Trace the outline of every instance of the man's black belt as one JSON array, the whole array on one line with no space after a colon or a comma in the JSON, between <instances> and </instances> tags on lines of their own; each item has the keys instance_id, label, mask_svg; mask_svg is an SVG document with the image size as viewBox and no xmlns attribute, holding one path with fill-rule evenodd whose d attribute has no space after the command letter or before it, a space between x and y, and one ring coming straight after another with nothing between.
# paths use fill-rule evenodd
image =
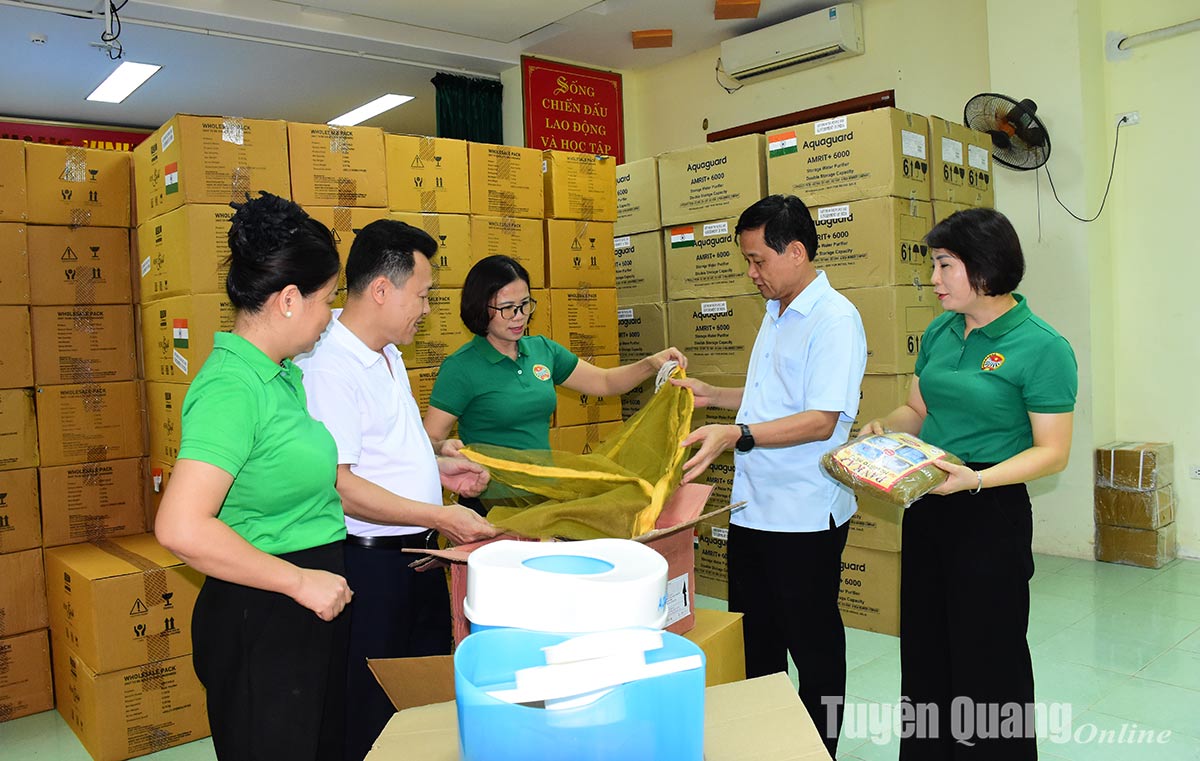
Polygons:
<instances>
[{"instance_id":1,"label":"man's black belt","mask_svg":"<svg viewBox=\"0 0 1200 761\"><path fill-rule=\"evenodd\" d=\"M436 531L432 529L412 534L375 536L360 536L347 534L346 539L347 544L372 549L437 548Z\"/></svg>"}]
</instances>

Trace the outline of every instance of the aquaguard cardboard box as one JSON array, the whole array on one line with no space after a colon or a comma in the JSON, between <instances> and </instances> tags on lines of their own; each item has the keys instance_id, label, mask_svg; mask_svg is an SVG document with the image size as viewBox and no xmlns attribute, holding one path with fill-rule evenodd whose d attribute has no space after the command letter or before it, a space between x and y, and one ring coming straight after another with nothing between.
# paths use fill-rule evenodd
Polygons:
<instances>
[{"instance_id":1,"label":"aquaguard cardboard box","mask_svg":"<svg viewBox=\"0 0 1200 761\"><path fill-rule=\"evenodd\" d=\"M732 425L736 423L737 410L733 410L716 407L695 408L693 415L693 428L708 424ZM690 372L690 364L688 376L715 386L727 388L745 388L747 377L745 373L716 373L706 372L698 373ZM730 480L723 493L719 487L714 488L714 498L720 498L726 500L720 505L713 505L714 508L729 504L729 492ZM729 477L732 478L732 471L729 471ZM731 455L733 450L728 450Z\"/></svg>"},{"instance_id":2,"label":"aquaguard cardboard box","mask_svg":"<svg viewBox=\"0 0 1200 761\"><path fill-rule=\"evenodd\" d=\"M181 441L181 415L183 402L189 385L180 383L147 381L145 385L148 411L149 447L149 456L156 461L172 462L177 458Z\"/></svg>"},{"instance_id":3,"label":"aquaguard cardboard box","mask_svg":"<svg viewBox=\"0 0 1200 761\"><path fill-rule=\"evenodd\" d=\"M728 601L728 576L727 553L730 513L726 510L698 523L696 527L695 550L696 559L697 593ZM699 482L712 487L712 492L706 503L705 512L712 512L731 503L731 493L736 465L736 456L734 452L728 451L719 456L709 467ZM693 428L698 424L693 420Z\"/></svg>"},{"instance_id":4,"label":"aquaguard cardboard box","mask_svg":"<svg viewBox=\"0 0 1200 761\"><path fill-rule=\"evenodd\" d=\"M1134 490L1148 490L1159 489L1172 483L1174 474L1173 463L1173 447L1171 443L1131 442L1111 442L1096 450L1096 481L1097 485Z\"/></svg>"},{"instance_id":5,"label":"aquaguard cardboard box","mask_svg":"<svg viewBox=\"0 0 1200 761\"><path fill-rule=\"evenodd\" d=\"M157 543L153 535L146 533L48 549L46 553L47 592L49 601L51 628L98 673L105 673L191 653L191 614L204 577Z\"/></svg>"},{"instance_id":6,"label":"aquaguard cardboard box","mask_svg":"<svg viewBox=\"0 0 1200 761\"><path fill-rule=\"evenodd\" d=\"M616 235L613 240L615 260L615 281L618 292L618 301L622 304L636 304L665 301L666 275L662 234L657 230L649 232L630 235Z\"/></svg>"},{"instance_id":7,"label":"aquaguard cardboard box","mask_svg":"<svg viewBox=\"0 0 1200 761\"><path fill-rule=\"evenodd\" d=\"M145 490L146 462L143 457L38 469L42 501L42 531L46 548L145 532Z\"/></svg>"},{"instance_id":8,"label":"aquaguard cardboard box","mask_svg":"<svg viewBox=\"0 0 1200 761\"><path fill-rule=\"evenodd\" d=\"M531 288L546 288L545 261L545 247L543 223L541 219L531 218L491 216L471 214L471 265L491 255L505 255L516 260L528 271Z\"/></svg>"},{"instance_id":9,"label":"aquaguard cardboard box","mask_svg":"<svg viewBox=\"0 0 1200 761\"><path fill-rule=\"evenodd\" d=\"M839 606L845 626L857 629L899 636L899 608L901 553L860 547L847 544L843 551L841 562L842 570L839 597Z\"/></svg>"},{"instance_id":10,"label":"aquaguard cardboard box","mask_svg":"<svg viewBox=\"0 0 1200 761\"><path fill-rule=\"evenodd\" d=\"M42 549L38 548L0 555L0 637L6 637L30 631L47 628L48 624L46 588Z\"/></svg>"},{"instance_id":11,"label":"aquaguard cardboard box","mask_svg":"<svg viewBox=\"0 0 1200 761\"><path fill-rule=\"evenodd\" d=\"M856 494L857 512L851 517L847 544L857 547L895 552L901 551L903 508L888 502Z\"/></svg>"},{"instance_id":12,"label":"aquaguard cardboard box","mask_svg":"<svg viewBox=\"0 0 1200 761\"><path fill-rule=\"evenodd\" d=\"M33 467L16 470L0 471L0 554L17 552L42 546L42 539L37 472Z\"/></svg>"},{"instance_id":13,"label":"aquaguard cardboard box","mask_svg":"<svg viewBox=\"0 0 1200 761\"><path fill-rule=\"evenodd\" d=\"M28 195L28 222L38 224L84 226L131 227L131 156L126 152L30 143L26 145L26 172Z\"/></svg>"},{"instance_id":14,"label":"aquaguard cardboard box","mask_svg":"<svg viewBox=\"0 0 1200 761\"><path fill-rule=\"evenodd\" d=\"M930 284L932 262L924 237L932 227L930 203L889 197L880 197L815 208L813 215L818 238L816 266L825 271L832 286L838 289L896 285Z\"/></svg>"},{"instance_id":15,"label":"aquaguard cardboard box","mask_svg":"<svg viewBox=\"0 0 1200 761\"><path fill-rule=\"evenodd\" d=\"M30 300L29 266L28 257L28 226L22 223L12 222L0 222L0 304L27 305Z\"/></svg>"},{"instance_id":16,"label":"aquaguard cardboard box","mask_svg":"<svg viewBox=\"0 0 1200 761\"><path fill-rule=\"evenodd\" d=\"M25 142L16 140L0 140L0 221L25 221L27 217L27 193L25 155Z\"/></svg>"},{"instance_id":17,"label":"aquaguard cardboard box","mask_svg":"<svg viewBox=\"0 0 1200 761\"><path fill-rule=\"evenodd\" d=\"M385 149L387 165L387 187L390 210L442 214L466 214L470 212L470 196L467 145L466 141L444 138L404 135L385 134Z\"/></svg>"},{"instance_id":18,"label":"aquaguard cardboard box","mask_svg":"<svg viewBox=\"0 0 1200 761\"><path fill-rule=\"evenodd\" d=\"M146 456L144 391L140 381L42 386L37 387L37 425L41 466L53 466Z\"/></svg>"},{"instance_id":19,"label":"aquaguard cardboard box","mask_svg":"<svg viewBox=\"0 0 1200 761\"><path fill-rule=\"evenodd\" d=\"M226 204L187 204L152 219L139 226L136 237L140 259L138 268L139 290L142 303L189 294L225 294L229 264L228 236L234 209Z\"/></svg>"},{"instance_id":20,"label":"aquaguard cardboard box","mask_svg":"<svg viewBox=\"0 0 1200 761\"><path fill-rule=\"evenodd\" d=\"M994 188L992 182L991 137L956 122L932 115L929 119L931 199L989 208L994 206Z\"/></svg>"},{"instance_id":21,"label":"aquaguard cardboard box","mask_svg":"<svg viewBox=\"0 0 1200 761\"><path fill-rule=\"evenodd\" d=\"M549 433L550 439L550 446L552 450L579 454L589 454L620 428L621 422L602 422L590 424L551 428Z\"/></svg>"},{"instance_id":22,"label":"aquaguard cardboard box","mask_svg":"<svg viewBox=\"0 0 1200 761\"><path fill-rule=\"evenodd\" d=\"M38 386L70 383L103 383L136 379L138 370L132 305L36 306L29 308L34 351L34 381Z\"/></svg>"},{"instance_id":23,"label":"aquaguard cardboard box","mask_svg":"<svg viewBox=\"0 0 1200 761\"><path fill-rule=\"evenodd\" d=\"M668 348L667 338L666 305L661 303L618 306L617 311L618 339L620 359L622 364L633 363Z\"/></svg>"},{"instance_id":24,"label":"aquaguard cardboard box","mask_svg":"<svg viewBox=\"0 0 1200 761\"><path fill-rule=\"evenodd\" d=\"M621 420L621 404L620 395L604 396L597 396L575 392L563 386L556 386L557 404L555 415L555 425L563 427ZM615 355L582 357L598 368L608 369L618 367L621 359Z\"/></svg>"},{"instance_id":25,"label":"aquaguard cardboard box","mask_svg":"<svg viewBox=\"0 0 1200 761\"><path fill-rule=\"evenodd\" d=\"M931 204L932 208L932 221L934 225L955 213L972 207L966 204L956 203L934 199Z\"/></svg>"},{"instance_id":26,"label":"aquaguard cardboard box","mask_svg":"<svg viewBox=\"0 0 1200 761\"><path fill-rule=\"evenodd\" d=\"M617 218L616 177L616 161L614 157L555 150L544 150L542 154L543 186L546 218L589 220L615 222Z\"/></svg>"},{"instance_id":27,"label":"aquaguard cardboard box","mask_svg":"<svg viewBox=\"0 0 1200 761\"><path fill-rule=\"evenodd\" d=\"M0 388L19 388L33 385L33 367L32 338L30 308L23 306L1 306L0 311L0 325L5 326L0 332Z\"/></svg>"},{"instance_id":28,"label":"aquaguard cardboard box","mask_svg":"<svg viewBox=\"0 0 1200 761\"><path fill-rule=\"evenodd\" d=\"M688 374L723 373L746 373L751 352L765 313L765 302L759 295L723 298L693 299L668 302L668 342L680 350L689 359Z\"/></svg>"},{"instance_id":29,"label":"aquaguard cardboard box","mask_svg":"<svg viewBox=\"0 0 1200 761\"><path fill-rule=\"evenodd\" d=\"M468 146L468 159L470 178L470 206L472 214L507 217L542 218L544 214L544 190L542 172L541 151L535 149L470 142Z\"/></svg>"},{"instance_id":30,"label":"aquaguard cardboard box","mask_svg":"<svg viewBox=\"0 0 1200 761\"><path fill-rule=\"evenodd\" d=\"M658 155L658 168L662 225L666 227L707 220L737 217L749 206L766 195L767 179L763 135L743 136Z\"/></svg>"},{"instance_id":31,"label":"aquaguard cardboard box","mask_svg":"<svg viewBox=\"0 0 1200 761\"><path fill-rule=\"evenodd\" d=\"M860 398L858 414L851 428L851 437L857 436L861 427L870 421L884 417L906 402L911 384L912 375L885 375L870 374L864 375L860 388Z\"/></svg>"},{"instance_id":32,"label":"aquaguard cardboard box","mask_svg":"<svg viewBox=\"0 0 1200 761\"><path fill-rule=\"evenodd\" d=\"M214 347L214 333L232 331L235 317L235 311L226 294L190 294L153 301L142 306L142 341L145 360L144 375L149 380L191 383Z\"/></svg>"},{"instance_id":33,"label":"aquaguard cardboard box","mask_svg":"<svg viewBox=\"0 0 1200 761\"><path fill-rule=\"evenodd\" d=\"M651 157L617 165L615 174L617 213L617 219L614 226L614 233L619 236L656 231L662 226L659 202L659 183L657 158Z\"/></svg>"},{"instance_id":34,"label":"aquaguard cardboard box","mask_svg":"<svg viewBox=\"0 0 1200 761\"><path fill-rule=\"evenodd\" d=\"M756 294L758 290L747 275L748 265L734 234L737 217L726 219L664 228L663 235L667 279L666 290L671 299L723 297Z\"/></svg>"},{"instance_id":35,"label":"aquaguard cardboard box","mask_svg":"<svg viewBox=\"0 0 1200 761\"><path fill-rule=\"evenodd\" d=\"M427 232L439 246L432 259L434 283L434 288L461 288L472 264L471 218L464 214L398 212L392 211L388 218L400 221Z\"/></svg>"},{"instance_id":36,"label":"aquaguard cardboard box","mask_svg":"<svg viewBox=\"0 0 1200 761\"><path fill-rule=\"evenodd\" d=\"M412 344L399 346L407 369L438 367L444 359L472 338L473 334L466 328L460 318L462 289L444 288L432 290L428 297L431 312L423 318Z\"/></svg>"},{"instance_id":37,"label":"aquaguard cardboard box","mask_svg":"<svg viewBox=\"0 0 1200 761\"><path fill-rule=\"evenodd\" d=\"M614 241L611 222L547 219L545 225L546 278L548 287L555 289L568 288L616 288Z\"/></svg>"},{"instance_id":38,"label":"aquaguard cardboard box","mask_svg":"<svg viewBox=\"0 0 1200 761\"><path fill-rule=\"evenodd\" d=\"M119 228L47 226L31 225L28 229L30 303L34 305L93 304L129 304L132 300L130 265L130 230Z\"/></svg>"},{"instance_id":39,"label":"aquaguard cardboard box","mask_svg":"<svg viewBox=\"0 0 1200 761\"><path fill-rule=\"evenodd\" d=\"M1177 543L1177 534L1176 523L1171 523L1156 529L1141 529L1099 524L1095 526L1095 556L1098 561L1124 564L1148 568L1161 568L1176 557Z\"/></svg>"},{"instance_id":40,"label":"aquaguard cardboard box","mask_svg":"<svg viewBox=\"0 0 1200 761\"><path fill-rule=\"evenodd\" d=\"M209 736L204 688L197 678L189 655L144 664L108 673L98 673L75 652L56 632L53 637L54 687L58 696L57 709L95 761L116 761L149 754Z\"/></svg>"},{"instance_id":41,"label":"aquaguard cardboard box","mask_svg":"<svg viewBox=\"0 0 1200 761\"><path fill-rule=\"evenodd\" d=\"M0 471L36 467L39 463L38 431L35 410L33 388L15 388L13 389L0 389Z\"/></svg>"},{"instance_id":42,"label":"aquaguard cardboard box","mask_svg":"<svg viewBox=\"0 0 1200 761\"><path fill-rule=\"evenodd\" d=\"M621 396L621 402L622 420L627 421L643 408L653 397L655 390L655 378L649 378Z\"/></svg>"},{"instance_id":43,"label":"aquaguard cardboard box","mask_svg":"<svg viewBox=\"0 0 1200 761\"><path fill-rule=\"evenodd\" d=\"M43 629L36 631L0 639L0 721L6 721L48 710L54 707L54 700L48 630Z\"/></svg>"},{"instance_id":44,"label":"aquaguard cardboard box","mask_svg":"<svg viewBox=\"0 0 1200 761\"><path fill-rule=\"evenodd\" d=\"M282 121L223 116L208 116L177 114L134 148L134 163L138 225L185 204L226 204L244 202L248 194L254 198L263 191L291 199L286 123Z\"/></svg>"},{"instance_id":45,"label":"aquaguard cardboard box","mask_svg":"<svg viewBox=\"0 0 1200 761\"><path fill-rule=\"evenodd\" d=\"M380 128L358 126L348 127L288 122L287 129L292 199L306 208L313 206L366 207L388 207L386 163L383 132Z\"/></svg>"},{"instance_id":46,"label":"aquaguard cardboard box","mask_svg":"<svg viewBox=\"0 0 1200 761\"><path fill-rule=\"evenodd\" d=\"M337 295L334 302L335 308L344 305L346 294L346 281L345 266L348 260L349 253L358 232L369 223L388 217L389 211L385 208L342 206L311 206L304 209L311 217L328 227L333 235L341 266L338 275Z\"/></svg>"},{"instance_id":47,"label":"aquaguard cardboard box","mask_svg":"<svg viewBox=\"0 0 1200 761\"><path fill-rule=\"evenodd\" d=\"M550 289L551 313L551 338L582 357L619 354L616 294L615 288L598 288L574 290Z\"/></svg>"},{"instance_id":48,"label":"aquaguard cardboard box","mask_svg":"<svg viewBox=\"0 0 1200 761\"><path fill-rule=\"evenodd\" d=\"M866 372L873 374L907 374L913 372L923 333L931 321L942 311L931 287L891 286L887 287L859 288L840 291L857 309L862 319L867 340L867 357Z\"/></svg>"},{"instance_id":49,"label":"aquaguard cardboard box","mask_svg":"<svg viewBox=\"0 0 1200 761\"><path fill-rule=\"evenodd\" d=\"M796 195L809 207L873 197L894 196L930 201L929 171L928 122L925 117L891 108L882 108L789 127L767 134L767 173L770 193Z\"/></svg>"},{"instance_id":50,"label":"aquaguard cardboard box","mask_svg":"<svg viewBox=\"0 0 1200 761\"><path fill-rule=\"evenodd\" d=\"M1095 523L1100 524L1142 529L1157 529L1175 521L1176 513L1176 504L1173 486L1147 491L1133 491L1101 486L1096 486L1094 502Z\"/></svg>"}]
</instances>

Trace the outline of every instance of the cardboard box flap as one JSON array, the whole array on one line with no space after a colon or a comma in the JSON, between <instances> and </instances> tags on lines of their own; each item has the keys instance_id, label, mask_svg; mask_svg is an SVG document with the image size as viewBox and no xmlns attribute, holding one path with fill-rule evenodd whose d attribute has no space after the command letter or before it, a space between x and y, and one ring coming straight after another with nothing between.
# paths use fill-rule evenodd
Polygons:
<instances>
[{"instance_id":1,"label":"cardboard box flap","mask_svg":"<svg viewBox=\"0 0 1200 761\"><path fill-rule=\"evenodd\" d=\"M383 659L368 659L368 666L388 696L397 711L455 699L455 693L452 655Z\"/></svg>"},{"instance_id":2,"label":"cardboard box flap","mask_svg":"<svg viewBox=\"0 0 1200 761\"><path fill-rule=\"evenodd\" d=\"M778 673L769 676L711 687L706 690L705 758L729 761L758 761L763 758L778 761L829 761L830 757L786 674Z\"/></svg>"},{"instance_id":3,"label":"cardboard box flap","mask_svg":"<svg viewBox=\"0 0 1200 761\"><path fill-rule=\"evenodd\" d=\"M57 548L49 551L59 562L88 578L93 580L113 577L182 565L181 560L157 543L150 533L132 536L115 538Z\"/></svg>"},{"instance_id":4,"label":"cardboard box flap","mask_svg":"<svg viewBox=\"0 0 1200 761\"><path fill-rule=\"evenodd\" d=\"M374 743L367 757L372 761L387 759L412 758L424 761L460 761L458 735L457 711L455 702L445 702L408 709L393 716L384 730Z\"/></svg>"},{"instance_id":5,"label":"cardboard box flap","mask_svg":"<svg viewBox=\"0 0 1200 761\"><path fill-rule=\"evenodd\" d=\"M683 522L660 529L656 529L634 539L637 541L645 543L696 525L704 521L727 512L739 509L745 506L746 502L741 501L696 516ZM706 483L703 487L710 493L715 486Z\"/></svg>"}]
</instances>

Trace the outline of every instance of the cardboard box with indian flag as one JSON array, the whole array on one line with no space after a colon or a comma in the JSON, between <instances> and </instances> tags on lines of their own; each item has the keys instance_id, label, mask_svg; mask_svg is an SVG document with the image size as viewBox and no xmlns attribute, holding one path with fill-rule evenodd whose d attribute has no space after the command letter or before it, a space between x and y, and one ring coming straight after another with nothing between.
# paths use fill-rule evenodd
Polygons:
<instances>
[{"instance_id":1,"label":"cardboard box with indian flag","mask_svg":"<svg viewBox=\"0 0 1200 761\"><path fill-rule=\"evenodd\" d=\"M191 382L212 350L215 333L232 330L236 312L225 293L217 294L196 294L177 296L144 304L142 308L142 338L144 357L144 372L146 380L167 381L186 384Z\"/></svg>"},{"instance_id":2,"label":"cardboard box with indian flag","mask_svg":"<svg viewBox=\"0 0 1200 761\"><path fill-rule=\"evenodd\" d=\"M667 228L664 233L667 291L672 299L718 297L757 294L757 289L747 275L748 265L740 250L735 233L737 217Z\"/></svg>"}]
</instances>

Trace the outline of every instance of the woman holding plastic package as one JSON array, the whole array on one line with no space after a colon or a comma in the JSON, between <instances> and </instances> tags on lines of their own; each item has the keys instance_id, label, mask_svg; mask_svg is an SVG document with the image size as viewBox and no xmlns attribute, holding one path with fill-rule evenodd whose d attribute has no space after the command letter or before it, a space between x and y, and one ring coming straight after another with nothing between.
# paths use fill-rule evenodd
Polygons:
<instances>
[{"instance_id":1,"label":"woman holding plastic package","mask_svg":"<svg viewBox=\"0 0 1200 761\"><path fill-rule=\"evenodd\" d=\"M288 358L311 349L328 322L340 264L331 233L292 202L266 193L237 206L229 231L230 264L226 287L237 314L232 332L215 334L213 351L190 386L182 408L182 438L177 462L156 519L155 532L161 543L207 577L193 611L193 663L206 692L214 748L221 761L275 758L319 760L342 757L347 617L340 615L352 596L343 574L344 515L335 485L337 461L334 440L322 424L309 416L300 371Z\"/></svg>"},{"instance_id":2,"label":"woman holding plastic package","mask_svg":"<svg viewBox=\"0 0 1200 761\"><path fill-rule=\"evenodd\" d=\"M906 431L963 459L965 466L938 462L949 478L905 512L902 531L901 604L901 694L913 704L916 721L905 727L900 746L901 761L936 761L940 759L1036 759L1037 753L1033 721L1034 681L1028 643L1029 581L1033 574L1031 505L1025 482L1063 471L1069 458L1078 370L1069 342L1031 312L1024 298L1014 292L1026 271L1021 246L1010 220L992 209L975 208L957 212L937 224L926 237L933 259L932 287L946 311L931 323L924 334L907 403L864 427L864 432ZM1027 706L1014 720L1003 720Z\"/></svg>"}]
</instances>

